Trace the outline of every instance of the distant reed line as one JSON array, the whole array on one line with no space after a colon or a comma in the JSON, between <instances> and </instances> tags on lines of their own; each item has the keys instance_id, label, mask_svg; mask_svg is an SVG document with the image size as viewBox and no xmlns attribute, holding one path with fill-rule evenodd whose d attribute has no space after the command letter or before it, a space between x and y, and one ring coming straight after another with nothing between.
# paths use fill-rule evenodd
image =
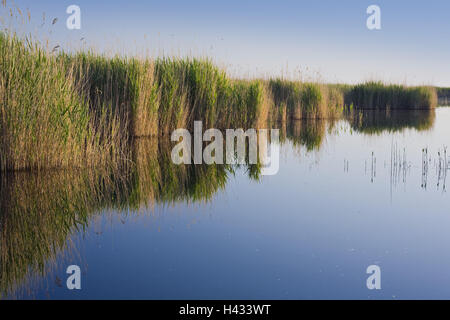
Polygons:
<instances>
[{"instance_id":1,"label":"distant reed line","mask_svg":"<svg viewBox=\"0 0 450 320\"><path fill-rule=\"evenodd\" d=\"M339 118L346 108L353 109L433 109L437 103L436 89L431 87L410 87L373 82L352 86L272 79L268 80L243 80L233 79L207 59L179 58L140 59L132 57L108 57L90 52L81 52L73 54L61 53L56 54L27 38L22 39L11 33L0 33L0 171L11 170L39 170L49 168L98 166L117 161L130 159L132 140L136 137L168 135L177 128L191 128L195 120L202 120L205 127L226 128L259 128L268 124L300 119L320 119Z\"/></svg>"}]
</instances>

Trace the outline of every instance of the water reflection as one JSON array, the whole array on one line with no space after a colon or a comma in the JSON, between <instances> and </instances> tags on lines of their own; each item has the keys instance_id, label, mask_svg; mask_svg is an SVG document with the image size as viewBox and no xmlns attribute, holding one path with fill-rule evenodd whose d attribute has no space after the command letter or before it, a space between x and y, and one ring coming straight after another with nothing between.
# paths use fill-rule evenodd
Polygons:
<instances>
[{"instance_id":1,"label":"water reflection","mask_svg":"<svg viewBox=\"0 0 450 320\"><path fill-rule=\"evenodd\" d=\"M0 297L19 296L24 288L31 288L34 280L51 272L54 265L60 263L72 252L70 236L85 230L96 216L104 214L105 210L123 212L147 210L157 205L165 206L177 203L210 202L218 192L225 189L228 181L239 167L227 165L174 165L171 160L171 144L161 139L137 139L134 143L132 161L119 166L98 170L84 169L68 171L64 170L35 173L20 172L3 174L0 179ZM368 134L378 134L412 128L420 131L432 128L436 115L433 111L356 111L346 118L354 130ZM280 124L282 142L311 151L320 150L326 136L335 123L322 120L306 119ZM422 188L427 188L427 179L431 166L437 170L438 182L444 189L448 165L447 151L443 149L437 161L424 150L422 165ZM406 182L406 172L410 169L404 150L396 146L391 152L391 183ZM260 165L245 165L249 179L260 180ZM370 166L372 183L376 175L376 157L372 154ZM350 166L346 162L343 166L347 172Z\"/></svg>"},{"instance_id":2,"label":"water reflection","mask_svg":"<svg viewBox=\"0 0 450 320\"><path fill-rule=\"evenodd\" d=\"M132 164L99 170L56 171L35 173L17 172L1 176L0 201L0 295L13 295L22 281L30 281L38 275L43 275L50 270L54 261L67 247L67 241L72 233L85 229L93 217L106 209L119 211L138 210L144 208L150 208L157 204L167 205L178 202L209 202L216 192L224 188L229 175L233 173L232 168L226 165L174 165L170 159L171 150L170 145L156 139L138 139L135 144ZM253 169L250 174L257 176Z\"/></svg>"},{"instance_id":3,"label":"water reflection","mask_svg":"<svg viewBox=\"0 0 450 320\"><path fill-rule=\"evenodd\" d=\"M289 122L286 126L286 131L285 135L287 140L295 146L305 147L307 151L311 151L316 150L320 148L325 138L326 132L327 121L320 119L304 119L302 120L293 120Z\"/></svg>"},{"instance_id":4,"label":"water reflection","mask_svg":"<svg viewBox=\"0 0 450 320\"><path fill-rule=\"evenodd\" d=\"M380 134L384 132L394 132L406 129L414 129L420 131L428 130L432 128L436 117L435 109L429 110L354 110L348 114L347 118L351 124L352 128L360 132L371 134Z\"/></svg>"}]
</instances>

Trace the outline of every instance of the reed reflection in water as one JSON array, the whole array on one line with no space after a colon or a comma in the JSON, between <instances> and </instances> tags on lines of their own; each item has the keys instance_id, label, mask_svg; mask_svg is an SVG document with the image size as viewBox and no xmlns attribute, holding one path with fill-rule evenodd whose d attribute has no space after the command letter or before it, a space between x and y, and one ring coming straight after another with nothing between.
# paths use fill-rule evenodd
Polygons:
<instances>
[{"instance_id":1,"label":"reed reflection in water","mask_svg":"<svg viewBox=\"0 0 450 320\"><path fill-rule=\"evenodd\" d=\"M51 273L54 267L66 260L72 254L76 254L76 248L70 240L73 234L82 233L95 218L108 212L121 212L121 214L141 214L156 206L165 206L180 203L202 203L214 201L214 195L225 189L229 179L235 174L236 166L228 165L174 165L171 160L172 145L166 139L143 138L134 140L132 151L132 161L101 169L57 170L36 173L22 172L2 174L0 181L0 296L5 297L19 296L28 289L32 290L35 282ZM435 111L430 111L361 111L355 112L346 118L353 129L365 134L377 134L411 128L418 130L429 130L435 121ZM329 131L333 128L335 122L315 119L291 120L290 122L272 125L281 131L281 143L291 143L294 147L303 148L308 152L320 149ZM260 167L256 165L245 165L249 179L260 181Z\"/></svg>"}]
</instances>

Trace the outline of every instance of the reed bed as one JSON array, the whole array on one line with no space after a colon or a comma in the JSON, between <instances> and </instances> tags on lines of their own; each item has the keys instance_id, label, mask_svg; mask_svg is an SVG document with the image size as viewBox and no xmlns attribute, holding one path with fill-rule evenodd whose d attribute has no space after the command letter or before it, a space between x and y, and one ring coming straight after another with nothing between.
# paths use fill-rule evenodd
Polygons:
<instances>
[{"instance_id":1,"label":"reed bed","mask_svg":"<svg viewBox=\"0 0 450 320\"><path fill-rule=\"evenodd\" d=\"M263 124L267 119L269 100L266 89L262 81L256 80L252 81L236 80L229 79L224 71L216 67L210 60L161 58L155 60L155 77L160 96L159 113L159 120L160 134L168 134L177 127L192 128L194 121L202 121L205 127L225 128L240 127L246 128Z\"/></svg>"},{"instance_id":2,"label":"reed bed","mask_svg":"<svg viewBox=\"0 0 450 320\"><path fill-rule=\"evenodd\" d=\"M271 114L273 119L280 121L307 119L327 119L340 117L344 109L344 96L341 90L335 87L318 83L305 83L297 81L290 81L282 79L271 79L269 82L269 87L271 91L274 107L274 109Z\"/></svg>"},{"instance_id":3,"label":"reed bed","mask_svg":"<svg viewBox=\"0 0 450 320\"><path fill-rule=\"evenodd\" d=\"M109 58L92 52L71 54L61 53L56 55L34 43L28 38L20 40L16 35L1 33L0 38L0 51L2 58L0 62L0 170L28 170L104 164L111 160L129 159L133 138L169 134L177 128L191 128L195 120L203 120L205 128L248 127L262 125L267 119L269 99L266 88L261 81L242 81L229 79L224 71L219 69L210 60L161 58L156 60L119 57Z\"/></svg>"},{"instance_id":4,"label":"reed bed","mask_svg":"<svg viewBox=\"0 0 450 320\"><path fill-rule=\"evenodd\" d=\"M409 87L401 85L387 85L380 82L367 82L355 86L346 92L345 101L347 105L352 105L356 108L361 109L404 109L408 110L421 109L432 109L436 107L438 102L436 88L424 86L420 87Z\"/></svg>"},{"instance_id":5,"label":"reed bed","mask_svg":"<svg viewBox=\"0 0 450 320\"><path fill-rule=\"evenodd\" d=\"M119 56L109 57L89 51L71 54L54 52L43 48L29 37L22 39L11 33L0 33L0 171L13 170L37 170L52 168L99 166L131 159L133 140L137 137L168 135L177 128L192 129L194 121L201 120L205 128L261 128L273 123L304 119L336 119L343 115L346 105L361 109L371 108L380 109L430 109L436 105L436 89L428 87L406 87L372 82L354 86L336 85L280 79L260 80L242 80L229 78L225 72L208 59L178 58L141 59Z\"/></svg>"}]
</instances>

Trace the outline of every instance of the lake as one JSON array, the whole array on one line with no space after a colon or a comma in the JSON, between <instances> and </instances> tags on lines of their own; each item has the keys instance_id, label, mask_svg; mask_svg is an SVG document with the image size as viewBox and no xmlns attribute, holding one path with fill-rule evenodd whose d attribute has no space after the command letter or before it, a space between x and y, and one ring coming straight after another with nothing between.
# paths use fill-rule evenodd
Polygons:
<instances>
[{"instance_id":1,"label":"lake","mask_svg":"<svg viewBox=\"0 0 450 320\"><path fill-rule=\"evenodd\" d=\"M430 111L366 111L357 113L350 118L333 121L313 120L295 121L281 126L280 170L275 176L259 176L256 168L249 166L232 167L224 165L176 166L170 161L170 147L156 139L140 139L135 143L133 165L101 170L63 170L34 173L19 172L2 176L0 193L1 215L0 295L5 298L56 299L388 299L450 298L450 199L445 187L450 158L445 149L450 141L450 107ZM68 290L66 268L77 264L81 269L81 290ZM381 270L381 290L368 290L366 268L377 264Z\"/></svg>"}]
</instances>

